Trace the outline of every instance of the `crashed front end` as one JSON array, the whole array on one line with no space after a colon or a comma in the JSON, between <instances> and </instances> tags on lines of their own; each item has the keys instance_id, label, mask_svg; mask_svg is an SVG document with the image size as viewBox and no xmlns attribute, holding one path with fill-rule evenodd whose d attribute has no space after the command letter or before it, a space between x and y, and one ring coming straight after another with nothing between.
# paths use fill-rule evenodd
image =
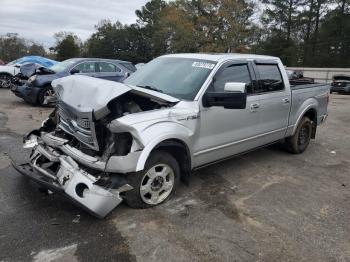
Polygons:
<instances>
[{"instance_id":1,"label":"crashed front end","mask_svg":"<svg viewBox=\"0 0 350 262\"><path fill-rule=\"evenodd\" d=\"M136 171L138 160L142 152L142 145L128 132L122 130L118 132L112 132L108 128L108 124L116 118L143 110L135 101L150 109L161 105L143 96L137 96L127 93L131 90L120 84L115 83L111 84L108 81L82 78L77 82L75 78L71 79L58 81L55 87L58 98L58 104L55 110L39 129L31 132L25 137L24 147L32 149L29 163L14 166L18 171L40 184L48 190L62 194L70 199L93 215L103 218L118 205L123 201L122 194L133 188L127 183L126 174ZM91 96L96 90L94 86L104 84L107 94ZM74 92L79 92L78 88L74 89L77 85L85 85L85 97L78 97ZM117 85L119 89L111 91L105 85Z\"/></svg>"},{"instance_id":2,"label":"crashed front end","mask_svg":"<svg viewBox=\"0 0 350 262\"><path fill-rule=\"evenodd\" d=\"M47 122L53 124L50 118L42 128L33 132L27 136L24 142L24 148L32 148L29 163L16 166L18 171L39 183L45 188L51 191L63 194L97 217L103 218L123 200L120 194L133 188L127 184L123 175L119 173L118 164L128 163L135 164L139 153L132 153L128 156L110 156L109 158L102 156L93 156L83 152L77 148L78 140L74 138L70 138L60 127L61 120L54 131L47 133ZM124 164L122 168L133 169L131 166L127 167Z\"/></svg>"}]
</instances>

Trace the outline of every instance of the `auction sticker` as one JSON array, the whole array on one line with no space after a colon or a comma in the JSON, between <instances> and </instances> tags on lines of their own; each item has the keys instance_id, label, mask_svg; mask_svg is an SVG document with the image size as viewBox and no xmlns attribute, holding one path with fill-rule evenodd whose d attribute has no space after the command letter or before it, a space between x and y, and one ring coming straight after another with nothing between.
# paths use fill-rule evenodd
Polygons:
<instances>
[{"instance_id":1,"label":"auction sticker","mask_svg":"<svg viewBox=\"0 0 350 262\"><path fill-rule=\"evenodd\" d=\"M213 69L215 65L216 64L205 62L193 62L192 67L196 67L209 69Z\"/></svg>"}]
</instances>

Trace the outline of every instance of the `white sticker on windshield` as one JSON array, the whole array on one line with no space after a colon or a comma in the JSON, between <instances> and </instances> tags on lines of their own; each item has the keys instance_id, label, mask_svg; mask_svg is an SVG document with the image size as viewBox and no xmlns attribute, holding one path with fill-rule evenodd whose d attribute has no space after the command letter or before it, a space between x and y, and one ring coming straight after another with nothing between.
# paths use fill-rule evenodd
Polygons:
<instances>
[{"instance_id":1,"label":"white sticker on windshield","mask_svg":"<svg viewBox=\"0 0 350 262\"><path fill-rule=\"evenodd\" d=\"M193 62L192 67L196 67L209 69L213 69L215 65L215 64L204 62Z\"/></svg>"}]
</instances>

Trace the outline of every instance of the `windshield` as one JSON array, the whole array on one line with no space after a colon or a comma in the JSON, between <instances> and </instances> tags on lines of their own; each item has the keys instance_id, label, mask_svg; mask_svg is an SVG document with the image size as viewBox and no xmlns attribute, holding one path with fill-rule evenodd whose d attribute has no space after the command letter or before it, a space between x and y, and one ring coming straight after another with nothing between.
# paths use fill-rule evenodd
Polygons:
<instances>
[{"instance_id":1,"label":"windshield","mask_svg":"<svg viewBox=\"0 0 350 262\"><path fill-rule=\"evenodd\" d=\"M167 94L180 99L189 100L193 100L216 63L212 61L174 57L160 57L153 60L138 70L123 82L123 83L155 90Z\"/></svg>"},{"instance_id":2,"label":"windshield","mask_svg":"<svg viewBox=\"0 0 350 262\"><path fill-rule=\"evenodd\" d=\"M56 64L49 68L52 70L56 73L60 73L64 71L73 64L76 63L76 60L68 59L70 60L66 60L62 62Z\"/></svg>"}]
</instances>

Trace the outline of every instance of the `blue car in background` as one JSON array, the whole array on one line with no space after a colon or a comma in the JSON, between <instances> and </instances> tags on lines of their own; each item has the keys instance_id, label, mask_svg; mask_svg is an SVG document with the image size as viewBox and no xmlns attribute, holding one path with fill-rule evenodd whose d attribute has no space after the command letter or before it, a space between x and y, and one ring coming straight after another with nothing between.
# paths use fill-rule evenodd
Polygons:
<instances>
[{"instance_id":1,"label":"blue car in background","mask_svg":"<svg viewBox=\"0 0 350 262\"><path fill-rule=\"evenodd\" d=\"M135 66L131 62L119 60L92 58L72 58L59 63L49 68L30 76L24 85L14 85L11 89L14 94L19 97L24 99L27 102L34 105L45 105L49 98L52 98L54 94L51 86L51 82L56 79L70 75L77 74L84 75L119 82L121 82L136 70Z\"/></svg>"},{"instance_id":2,"label":"blue car in background","mask_svg":"<svg viewBox=\"0 0 350 262\"><path fill-rule=\"evenodd\" d=\"M15 60L5 65L1 65L0 68L0 87L5 88L9 88L11 85L11 78L20 73L20 67L26 64L32 64L43 67L48 68L58 63L57 61L49 59L44 57L38 56L25 56L23 57Z\"/></svg>"}]
</instances>

